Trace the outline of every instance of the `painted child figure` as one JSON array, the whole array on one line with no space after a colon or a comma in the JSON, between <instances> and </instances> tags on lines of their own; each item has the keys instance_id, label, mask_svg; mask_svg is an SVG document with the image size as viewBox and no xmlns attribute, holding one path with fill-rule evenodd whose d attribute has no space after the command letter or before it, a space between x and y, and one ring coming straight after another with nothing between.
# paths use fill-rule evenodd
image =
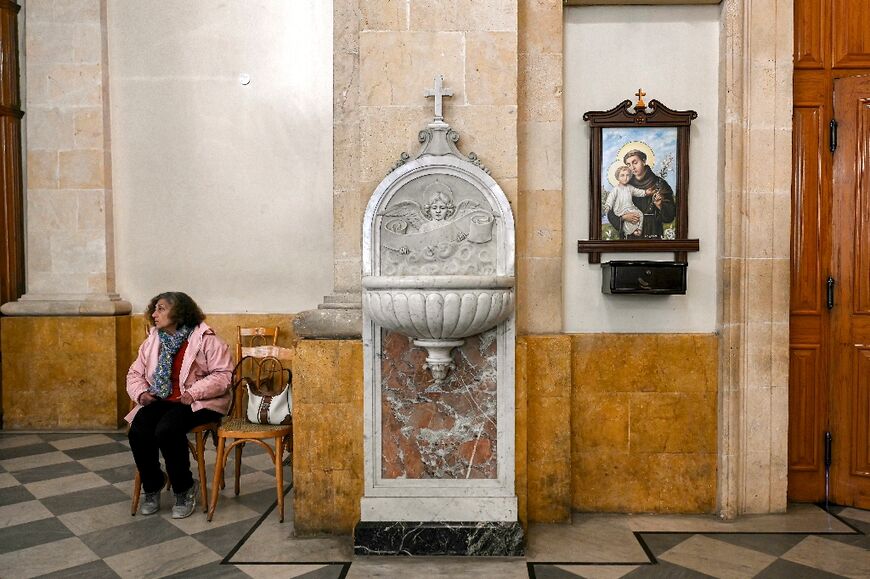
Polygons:
<instances>
[{"instance_id":1,"label":"painted child figure","mask_svg":"<svg viewBox=\"0 0 870 579\"><path fill-rule=\"evenodd\" d=\"M609 193L605 202L604 212L606 213L611 210L622 219L622 228L625 237L640 237L642 229L643 214L633 202L632 197L643 197L648 194L643 190L627 184L631 176L631 169L626 165L618 168L615 173L618 183ZM638 219L635 223L623 217L630 213L635 213Z\"/></svg>"}]
</instances>

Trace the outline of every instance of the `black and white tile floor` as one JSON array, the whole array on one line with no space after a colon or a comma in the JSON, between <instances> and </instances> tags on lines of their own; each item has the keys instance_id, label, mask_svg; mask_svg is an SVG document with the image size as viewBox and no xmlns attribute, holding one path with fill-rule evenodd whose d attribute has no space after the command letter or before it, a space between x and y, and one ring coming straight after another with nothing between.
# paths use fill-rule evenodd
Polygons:
<instances>
[{"instance_id":1,"label":"black and white tile floor","mask_svg":"<svg viewBox=\"0 0 870 579\"><path fill-rule=\"evenodd\" d=\"M225 577L333 579L383 577L471 577L475 579L667 577L782 578L845 577L870 578L870 511L837 507L831 515L813 505L793 505L787 514L745 517L729 524L708 516L622 515L576 514L572 525L531 525L525 559L400 558L353 557L350 537L294 538L292 523L292 496L288 494L286 522L280 525L274 512L275 492L271 461L261 448L250 445L245 449L240 496L233 496L232 484L225 490L212 523L200 512L180 521L169 517L171 493L164 494L160 515L130 517L130 495L134 471L124 433L0 433L0 577L6 579L34 577L126 578L163 577ZM211 479L214 451L209 444L207 459ZM290 481L290 467L286 467L285 480Z\"/></svg>"}]
</instances>

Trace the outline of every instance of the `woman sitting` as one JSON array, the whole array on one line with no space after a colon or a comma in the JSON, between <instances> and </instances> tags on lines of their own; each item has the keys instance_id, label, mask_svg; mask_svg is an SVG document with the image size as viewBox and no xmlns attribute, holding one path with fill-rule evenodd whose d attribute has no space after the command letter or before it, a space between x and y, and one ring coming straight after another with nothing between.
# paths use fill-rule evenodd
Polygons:
<instances>
[{"instance_id":1,"label":"woman sitting","mask_svg":"<svg viewBox=\"0 0 870 579\"><path fill-rule=\"evenodd\" d=\"M131 425L128 435L135 463L140 475L145 496L140 508L141 515L152 515L160 509L160 492L166 480L160 466L158 453L162 453L176 499L171 518L178 519L190 516L195 509L199 486L191 474L187 438L188 431L199 425L218 421L229 409L231 398L230 388L233 366L229 348L204 321L205 315L189 296L180 292L164 292L151 299L146 312L152 327L127 375L127 393L138 404L125 418Z\"/></svg>"}]
</instances>

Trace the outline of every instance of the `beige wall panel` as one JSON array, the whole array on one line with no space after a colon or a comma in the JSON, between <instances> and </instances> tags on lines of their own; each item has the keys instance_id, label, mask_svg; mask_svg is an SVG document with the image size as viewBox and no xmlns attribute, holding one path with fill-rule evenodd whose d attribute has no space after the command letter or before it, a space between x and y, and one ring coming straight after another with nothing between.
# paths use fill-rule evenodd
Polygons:
<instances>
[{"instance_id":1,"label":"beige wall panel","mask_svg":"<svg viewBox=\"0 0 870 579\"><path fill-rule=\"evenodd\" d=\"M686 296L611 296L602 294L600 265L589 265L585 255L566 250L564 257L565 283L565 330L580 332L713 332L717 329L718 226L719 178L719 55L720 6L598 6L565 8L565 113L564 117L565 247L575 249L577 239L588 239L590 130L581 115L589 110L606 110L629 98L641 87L647 92L646 102L656 98L671 108L697 110L698 118L692 122L690 136L689 237L700 239L700 252L688 254L688 288ZM614 253L602 255L602 261L639 259L664 260L673 259L673 253ZM642 63L637 57L636 47L642 47Z\"/></svg>"},{"instance_id":2,"label":"beige wall panel","mask_svg":"<svg viewBox=\"0 0 870 579\"><path fill-rule=\"evenodd\" d=\"M118 290L139 312L152 295L169 288L189 292L206 310L222 312L297 312L315 306L332 288L332 236L332 3L252 1L140 2L108 0L108 30ZM242 74L249 76L249 84L242 84Z\"/></svg>"}]
</instances>

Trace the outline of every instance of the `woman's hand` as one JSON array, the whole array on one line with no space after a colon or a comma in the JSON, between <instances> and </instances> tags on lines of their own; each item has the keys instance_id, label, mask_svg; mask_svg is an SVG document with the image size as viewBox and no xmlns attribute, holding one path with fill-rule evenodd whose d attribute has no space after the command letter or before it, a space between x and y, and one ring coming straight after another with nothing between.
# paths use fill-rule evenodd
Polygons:
<instances>
[{"instance_id":1,"label":"woman's hand","mask_svg":"<svg viewBox=\"0 0 870 579\"><path fill-rule=\"evenodd\" d=\"M157 400L157 396L156 398L152 393L146 391L140 395L138 399L138 403L142 406L146 406Z\"/></svg>"},{"instance_id":2,"label":"woman's hand","mask_svg":"<svg viewBox=\"0 0 870 579\"><path fill-rule=\"evenodd\" d=\"M192 404L194 400L191 395L187 392L186 392L181 395L181 396L179 401L183 404L187 405L191 405Z\"/></svg>"}]
</instances>

